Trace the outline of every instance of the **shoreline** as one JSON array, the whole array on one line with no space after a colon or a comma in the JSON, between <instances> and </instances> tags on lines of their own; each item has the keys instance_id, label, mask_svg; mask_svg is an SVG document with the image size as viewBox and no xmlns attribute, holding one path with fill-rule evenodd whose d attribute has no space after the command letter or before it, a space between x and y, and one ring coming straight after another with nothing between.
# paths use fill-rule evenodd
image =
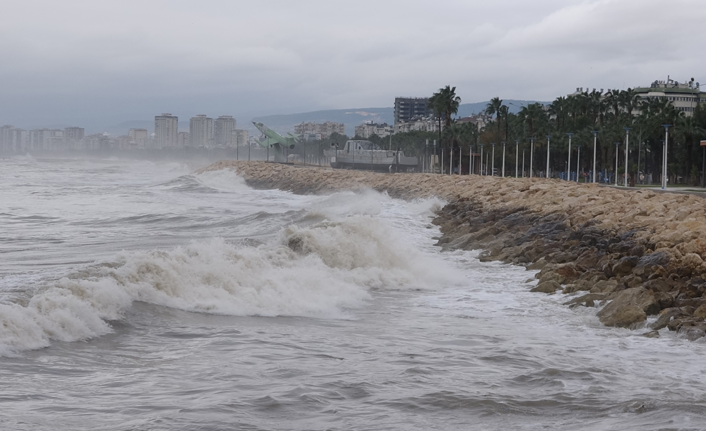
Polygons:
<instances>
[{"instance_id":1,"label":"shoreline","mask_svg":"<svg viewBox=\"0 0 706 431\"><path fill-rule=\"evenodd\" d=\"M658 337L660 329L666 327L692 340L706 336L706 213L706 200L692 194L668 193L646 189L623 189L544 178L509 178L411 173L390 174L259 162L220 161L198 171L229 169L236 171L252 188L279 189L299 194L321 194L347 190L373 189L404 200L437 196L447 201L433 222L440 226L442 235L437 244L444 249L482 249L480 260L497 260L539 270L536 276L540 282L531 291L547 293L580 294L567 299L566 306L604 307L596 313L603 325L635 329L646 328L645 336ZM643 324L649 315L658 315L657 320L648 327Z\"/></svg>"}]
</instances>

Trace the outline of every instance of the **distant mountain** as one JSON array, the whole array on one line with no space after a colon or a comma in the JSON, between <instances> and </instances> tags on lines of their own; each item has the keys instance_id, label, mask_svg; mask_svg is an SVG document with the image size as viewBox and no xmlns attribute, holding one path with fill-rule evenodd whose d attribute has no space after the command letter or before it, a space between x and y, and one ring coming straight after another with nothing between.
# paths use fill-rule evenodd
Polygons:
<instances>
[{"instance_id":1,"label":"distant mountain","mask_svg":"<svg viewBox=\"0 0 706 431\"><path fill-rule=\"evenodd\" d=\"M303 122L313 122L320 123L330 121L344 123L347 136L353 136L355 127L366 121L393 124L394 120L394 110L391 106L384 108L369 108L326 110L293 114L264 116L253 118L252 121L260 122L281 133L293 132L295 126ZM479 113L487 108L488 101L482 102L463 104L459 106L458 116L464 117ZM521 107L536 101L510 100L502 100L509 108L511 113L518 113ZM244 128L249 130L253 133L260 134L250 123L244 124L239 121L238 128ZM549 102L538 102L545 104Z\"/></svg>"}]
</instances>

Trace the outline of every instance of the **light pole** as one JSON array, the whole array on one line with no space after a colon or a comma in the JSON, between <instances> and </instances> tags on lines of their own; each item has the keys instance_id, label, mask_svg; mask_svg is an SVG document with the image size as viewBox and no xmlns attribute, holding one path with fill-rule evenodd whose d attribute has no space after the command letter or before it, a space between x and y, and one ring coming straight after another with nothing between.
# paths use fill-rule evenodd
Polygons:
<instances>
[{"instance_id":1,"label":"light pole","mask_svg":"<svg viewBox=\"0 0 706 431\"><path fill-rule=\"evenodd\" d=\"M450 160L449 171L449 175L452 175L453 173L453 155L454 151L453 146L451 146L450 151Z\"/></svg>"},{"instance_id":2,"label":"light pole","mask_svg":"<svg viewBox=\"0 0 706 431\"><path fill-rule=\"evenodd\" d=\"M525 153L526 149L523 149L522 157L523 163L522 162L523 168L523 174L522 176L524 179L525 175Z\"/></svg>"},{"instance_id":3,"label":"light pole","mask_svg":"<svg viewBox=\"0 0 706 431\"><path fill-rule=\"evenodd\" d=\"M492 143L492 158L491 156L492 161L491 172L491 176L494 176L494 153L495 143Z\"/></svg>"},{"instance_id":4,"label":"light pole","mask_svg":"<svg viewBox=\"0 0 706 431\"><path fill-rule=\"evenodd\" d=\"M580 165L580 151L581 147L579 144L577 147L577 181L575 182L579 183Z\"/></svg>"},{"instance_id":5,"label":"light pole","mask_svg":"<svg viewBox=\"0 0 706 431\"><path fill-rule=\"evenodd\" d=\"M436 172L436 168L434 165L436 162L436 139L434 139L434 164L433 162L431 166L432 172Z\"/></svg>"},{"instance_id":6,"label":"light pole","mask_svg":"<svg viewBox=\"0 0 706 431\"><path fill-rule=\"evenodd\" d=\"M664 124L662 125L665 129L664 152L663 156L662 187L663 190L666 189L667 185L668 163L667 165L668 151L668 129L672 125Z\"/></svg>"},{"instance_id":7,"label":"light pole","mask_svg":"<svg viewBox=\"0 0 706 431\"><path fill-rule=\"evenodd\" d=\"M624 186L628 188L628 157L629 151L628 153L629 141L629 131L632 129L628 127L625 127L626 136L625 141L625 175Z\"/></svg>"},{"instance_id":8,"label":"light pole","mask_svg":"<svg viewBox=\"0 0 706 431\"><path fill-rule=\"evenodd\" d=\"M550 135L547 135L547 158L546 173L546 177L547 179L550 178L549 170L550 154Z\"/></svg>"},{"instance_id":9,"label":"light pole","mask_svg":"<svg viewBox=\"0 0 706 431\"><path fill-rule=\"evenodd\" d=\"M618 155L619 151L618 150L619 146L619 142L615 142L616 149L615 152L615 173L614 171L615 179L615 185L617 188L618 182Z\"/></svg>"},{"instance_id":10,"label":"light pole","mask_svg":"<svg viewBox=\"0 0 706 431\"><path fill-rule=\"evenodd\" d=\"M516 151L515 155L516 163L516 178L518 178L518 173L519 149L519 140L516 140ZM523 164L523 169L524 167L524 162ZM524 154L523 155L524 157Z\"/></svg>"},{"instance_id":11,"label":"light pole","mask_svg":"<svg viewBox=\"0 0 706 431\"><path fill-rule=\"evenodd\" d=\"M571 165L570 159L571 151L571 147L572 137L573 133L567 133L568 137L569 137L568 152L567 179L567 181L570 181Z\"/></svg>"},{"instance_id":12,"label":"light pole","mask_svg":"<svg viewBox=\"0 0 706 431\"><path fill-rule=\"evenodd\" d=\"M480 175L483 176L483 144L481 144L480 147L481 151L480 152Z\"/></svg>"},{"instance_id":13,"label":"light pole","mask_svg":"<svg viewBox=\"0 0 706 431\"><path fill-rule=\"evenodd\" d=\"M469 144L469 175L473 174L473 159L472 144Z\"/></svg>"},{"instance_id":14,"label":"light pole","mask_svg":"<svg viewBox=\"0 0 706 431\"><path fill-rule=\"evenodd\" d=\"M530 161L529 174L529 178L532 178L533 162L533 150L534 146L533 142L534 138L532 136L530 139L531 143L530 154Z\"/></svg>"},{"instance_id":15,"label":"light pole","mask_svg":"<svg viewBox=\"0 0 706 431\"><path fill-rule=\"evenodd\" d=\"M503 147L503 151L502 168L502 175L501 175L504 179L505 167L505 161L506 147L506 143L504 140L502 143Z\"/></svg>"},{"instance_id":16,"label":"light pole","mask_svg":"<svg viewBox=\"0 0 706 431\"><path fill-rule=\"evenodd\" d=\"M593 134L593 168L591 172L593 176L593 180L591 182L595 183L596 181L596 141L598 138L598 131L594 129Z\"/></svg>"}]
</instances>

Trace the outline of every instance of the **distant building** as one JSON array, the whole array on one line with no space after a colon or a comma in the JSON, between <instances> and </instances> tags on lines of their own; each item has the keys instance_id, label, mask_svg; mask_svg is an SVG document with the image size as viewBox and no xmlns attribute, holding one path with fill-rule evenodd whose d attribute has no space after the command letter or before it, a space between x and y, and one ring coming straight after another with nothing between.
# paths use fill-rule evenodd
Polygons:
<instances>
[{"instance_id":1,"label":"distant building","mask_svg":"<svg viewBox=\"0 0 706 431\"><path fill-rule=\"evenodd\" d=\"M231 116L221 116L214 120L214 129L213 134L214 144L220 146L230 147L234 146L233 133L236 127L236 120Z\"/></svg>"},{"instance_id":2,"label":"distant building","mask_svg":"<svg viewBox=\"0 0 706 431\"><path fill-rule=\"evenodd\" d=\"M190 126L189 130L191 143L191 146L195 147L206 146L211 146L213 143L213 119L203 114L190 118Z\"/></svg>"},{"instance_id":3,"label":"distant building","mask_svg":"<svg viewBox=\"0 0 706 431\"><path fill-rule=\"evenodd\" d=\"M295 133L298 134L321 134L322 138L327 138L331 136L331 134L336 133L343 135L345 134L345 124L327 121L323 123L303 122L300 124L295 126Z\"/></svg>"},{"instance_id":4,"label":"distant building","mask_svg":"<svg viewBox=\"0 0 706 431\"><path fill-rule=\"evenodd\" d=\"M457 123L471 123L476 124L479 130L486 126L491 120L492 122L492 118L486 114L481 113L479 114L474 114L468 117L464 117L457 120Z\"/></svg>"},{"instance_id":5,"label":"distant building","mask_svg":"<svg viewBox=\"0 0 706 431\"><path fill-rule=\"evenodd\" d=\"M28 135L27 131L10 125L0 127L0 151L6 151L11 152L24 151L27 149L28 141Z\"/></svg>"},{"instance_id":6,"label":"distant building","mask_svg":"<svg viewBox=\"0 0 706 431\"><path fill-rule=\"evenodd\" d=\"M248 131L243 129L235 129L233 132L233 142L234 146L244 146L248 145L249 135Z\"/></svg>"},{"instance_id":7,"label":"distant building","mask_svg":"<svg viewBox=\"0 0 706 431\"><path fill-rule=\"evenodd\" d=\"M173 148L177 146L178 122L178 117L174 116L169 113L164 113L159 116L155 116L155 144L156 148Z\"/></svg>"},{"instance_id":8,"label":"distant building","mask_svg":"<svg viewBox=\"0 0 706 431\"><path fill-rule=\"evenodd\" d=\"M700 84L692 78L690 81L680 82L673 80L668 77L667 81L662 81L656 80L648 87L639 87L634 89L638 96L644 99L660 99L669 101L678 111L683 111L685 116L690 117L694 115L695 108L701 103L706 102L706 92L700 91Z\"/></svg>"},{"instance_id":9,"label":"distant building","mask_svg":"<svg viewBox=\"0 0 706 431\"><path fill-rule=\"evenodd\" d=\"M429 98L399 97L395 98L394 111L394 126L396 131L398 124L402 123L409 122L416 117L429 117L433 115L433 111L429 105Z\"/></svg>"},{"instance_id":10,"label":"distant building","mask_svg":"<svg viewBox=\"0 0 706 431\"><path fill-rule=\"evenodd\" d=\"M191 142L190 137L190 133L188 132L179 132L177 136L177 147L179 148L183 148L190 145Z\"/></svg>"},{"instance_id":11,"label":"distant building","mask_svg":"<svg viewBox=\"0 0 706 431\"><path fill-rule=\"evenodd\" d=\"M411 118L407 121L396 123L394 127L394 133L404 133L413 131L436 132L439 130L439 124L436 118L429 116L419 116Z\"/></svg>"},{"instance_id":12,"label":"distant building","mask_svg":"<svg viewBox=\"0 0 706 431\"><path fill-rule=\"evenodd\" d=\"M129 130L128 135L131 141L131 146L138 148L145 149L143 148L148 148L149 137L149 133L147 129L138 128L138 129L133 128Z\"/></svg>"},{"instance_id":13,"label":"distant building","mask_svg":"<svg viewBox=\"0 0 706 431\"><path fill-rule=\"evenodd\" d=\"M64 137L67 148L77 150L82 149L85 132L84 128L76 127L69 127L64 129Z\"/></svg>"},{"instance_id":14,"label":"distant building","mask_svg":"<svg viewBox=\"0 0 706 431\"><path fill-rule=\"evenodd\" d=\"M355 136L358 136L367 139L374 135L381 137L386 137L394 133L394 128L386 123L376 123L371 121L367 121L367 122L355 127Z\"/></svg>"}]
</instances>

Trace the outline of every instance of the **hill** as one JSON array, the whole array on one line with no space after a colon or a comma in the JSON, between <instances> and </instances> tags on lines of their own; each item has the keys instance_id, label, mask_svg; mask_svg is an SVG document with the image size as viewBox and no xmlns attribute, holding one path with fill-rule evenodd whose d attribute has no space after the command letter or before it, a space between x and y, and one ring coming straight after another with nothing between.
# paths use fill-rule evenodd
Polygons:
<instances>
[{"instance_id":1,"label":"hill","mask_svg":"<svg viewBox=\"0 0 706 431\"><path fill-rule=\"evenodd\" d=\"M313 122L320 123L330 121L344 123L347 136L353 136L354 128L366 121L393 124L394 120L394 110L391 106L383 108L369 108L326 110L292 114L264 116L253 118L252 121L261 122L280 133L293 132L295 126L303 122ZM475 103L461 104L458 112L459 116L464 117L479 113L486 108L488 101ZM523 105L534 103L536 101L509 100L503 100L512 113L517 113ZM239 122L238 127L249 129L253 133L258 133L250 123L244 124ZM548 102L538 102L543 104Z\"/></svg>"}]
</instances>

